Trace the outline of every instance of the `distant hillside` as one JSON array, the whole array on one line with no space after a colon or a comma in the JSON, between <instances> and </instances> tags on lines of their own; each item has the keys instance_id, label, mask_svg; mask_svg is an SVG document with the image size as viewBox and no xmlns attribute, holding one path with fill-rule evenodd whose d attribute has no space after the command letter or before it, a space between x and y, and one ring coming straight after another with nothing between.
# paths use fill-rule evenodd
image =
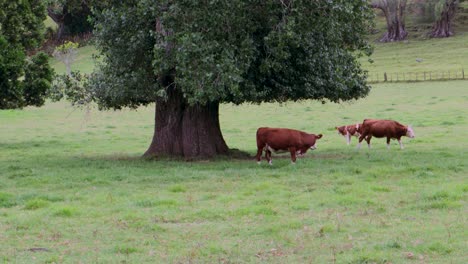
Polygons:
<instances>
[{"instance_id":1,"label":"distant hillside","mask_svg":"<svg viewBox=\"0 0 468 264\"><path fill-rule=\"evenodd\" d=\"M431 22L422 23L414 14L408 13L406 19L406 28L409 34L407 40L402 42L388 43L383 43L377 42L386 30L385 18L377 10L376 25L376 31L368 37L374 47L374 53L372 56L373 63L369 63L366 58L361 59L363 67L369 71L370 75L389 73L431 72L444 72L464 69L468 77L468 1L465 1L460 4L454 19L454 28L455 36L449 38L437 39L429 38L427 34L431 31L432 26Z\"/></svg>"},{"instance_id":2,"label":"distant hillside","mask_svg":"<svg viewBox=\"0 0 468 264\"><path fill-rule=\"evenodd\" d=\"M468 77L468 32L462 32L453 37L440 39L412 39L403 42L387 43L373 43L375 49L372 57L373 63L369 63L365 57L361 59L363 67L368 70L370 74L383 74L384 72L391 73L399 72L400 73L431 71L436 72L459 70L464 68Z\"/></svg>"}]
</instances>

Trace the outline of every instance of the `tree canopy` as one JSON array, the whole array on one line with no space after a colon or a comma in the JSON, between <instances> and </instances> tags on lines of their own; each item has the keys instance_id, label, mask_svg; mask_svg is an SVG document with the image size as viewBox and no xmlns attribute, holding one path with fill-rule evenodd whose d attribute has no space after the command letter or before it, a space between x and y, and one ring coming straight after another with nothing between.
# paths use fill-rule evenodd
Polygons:
<instances>
[{"instance_id":1,"label":"tree canopy","mask_svg":"<svg viewBox=\"0 0 468 264\"><path fill-rule=\"evenodd\" d=\"M355 59L360 52L369 53L369 47L364 39L371 17L365 1L260 1L154 1L130 1L102 12L98 18L99 23L95 32L98 48L104 53L104 60L94 78L93 86L99 103L104 107L118 108L127 106L131 107L154 102L157 96L165 96L167 88L158 81L168 75L174 75L174 86L181 90L190 104L213 102L232 102L237 104L245 102L283 102L289 100L314 99L335 101L356 99L366 95L369 89L365 81L366 76Z\"/></svg>"},{"instance_id":2,"label":"tree canopy","mask_svg":"<svg viewBox=\"0 0 468 264\"><path fill-rule=\"evenodd\" d=\"M0 109L19 108L30 105L39 106L43 104L47 89L50 87L53 72L48 63L47 55L40 53L30 58L26 57L26 50L34 48L38 46L42 39L44 31L45 7L42 1L36 0L0 0Z\"/></svg>"}]
</instances>

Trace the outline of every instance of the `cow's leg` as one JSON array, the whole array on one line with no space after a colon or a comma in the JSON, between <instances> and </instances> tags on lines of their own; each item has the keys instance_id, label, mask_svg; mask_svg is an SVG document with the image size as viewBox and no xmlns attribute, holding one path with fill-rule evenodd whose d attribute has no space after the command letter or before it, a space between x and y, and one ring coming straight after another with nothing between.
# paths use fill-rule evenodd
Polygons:
<instances>
[{"instance_id":1,"label":"cow's leg","mask_svg":"<svg viewBox=\"0 0 468 264\"><path fill-rule=\"evenodd\" d=\"M272 157L271 159L272 155L272 152L268 149L266 149L265 152L265 157L267 160L270 166L271 164L272 166Z\"/></svg>"},{"instance_id":2,"label":"cow's leg","mask_svg":"<svg viewBox=\"0 0 468 264\"><path fill-rule=\"evenodd\" d=\"M293 148L293 147L289 149L291 154L292 165L293 164L295 164L296 160L296 148Z\"/></svg>"},{"instance_id":3,"label":"cow's leg","mask_svg":"<svg viewBox=\"0 0 468 264\"><path fill-rule=\"evenodd\" d=\"M387 137L387 149L390 149L390 137Z\"/></svg>"},{"instance_id":4,"label":"cow's leg","mask_svg":"<svg viewBox=\"0 0 468 264\"><path fill-rule=\"evenodd\" d=\"M359 142L357 148L358 149L362 148L361 147L361 143L364 138L365 138L366 134L364 132L360 135L359 140Z\"/></svg>"},{"instance_id":5,"label":"cow's leg","mask_svg":"<svg viewBox=\"0 0 468 264\"><path fill-rule=\"evenodd\" d=\"M400 149L404 149L403 142L402 144L401 138L398 138L399 146L400 144Z\"/></svg>"},{"instance_id":6,"label":"cow's leg","mask_svg":"<svg viewBox=\"0 0 468 264\"><path fill-rule=\"evenodd\" d=\"M259 146L258 147L258 148L256 156L257 163L260 164L261 160L261 156L263 151L263 147Z\"/></svg>"},{"instance_id":7,"label":"cow's leg","mask_svg":"<svg viewBox=\"0 0 468 264\"><path fill-rule=\"evenodd\" d=\"M366 141L368 145L369 150L371 147L370 140L371 142L372 135L368 135L366 138Z\"/></svg>"},{"instance_id":8,"label":"cow's leg","mask_svg":"<svg viewBox=\"0 0 468 264\"><path fill-rule=\"evenodd\" d=\"M348 131L346 135L347 145L350 145L351 136Z\"/></svg>"}]
</instances>

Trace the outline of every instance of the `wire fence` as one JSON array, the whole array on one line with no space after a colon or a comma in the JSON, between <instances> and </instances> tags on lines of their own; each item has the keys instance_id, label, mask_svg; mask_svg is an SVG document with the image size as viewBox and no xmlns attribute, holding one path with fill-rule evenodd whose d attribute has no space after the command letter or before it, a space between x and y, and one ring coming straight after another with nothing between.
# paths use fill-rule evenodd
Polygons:
<instances>
[{"instance_id":1,"label":"wire fence","mask_svg":"<svg viewBox=\"0 0 468 264\"><path fill-rule=\"evenodd\" d=\"M410 72L403 72L389 73L385 72L381 73L368 73L368 83L393 82L411 82L430 81L453 80L468 80L468 72L466 76L464 69L458 69L460 70L438 71Z\"/></svg>"}]
</instances>

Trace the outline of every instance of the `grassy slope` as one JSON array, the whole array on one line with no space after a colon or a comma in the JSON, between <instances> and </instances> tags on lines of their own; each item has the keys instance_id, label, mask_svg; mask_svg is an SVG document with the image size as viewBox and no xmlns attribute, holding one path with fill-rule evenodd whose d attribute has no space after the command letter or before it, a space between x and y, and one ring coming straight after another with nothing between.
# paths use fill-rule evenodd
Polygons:
<instances>
[{"instance_id":1,"label":"grassy slope","mask_svg":"<svg viewBox=\"0 0 468 264\"><path fill-rule=\"evenodd\" d=\"M0 111L0 254L5 262L29 263L56 262L125 262L130 263L153 262L209 262L328 263L336 259L337 263L391 262L460 263L466 260L467 184L468 162L465 143L468 133L466 81L376 85L368 98L353 103L338 105L313 102L293 103L280 106L272 104L235 106L223 105L221 111L222 132L230 146L255 153L255 128L266 125L298 128L325 135L318 143L318 149L292 166L287 156L274 155L274 166L258 165L252 160L223 160L207 162L144 161L137 159L151 140L153 107L141 108L137 111L106 112L73 110L65 103L50 103L41 109L29 108L22 111ZM384 139L374 139L374 149L357 152L332 130L335 125L353 123L365 117L392 118L414 125L417 138L411 141L405 138L406 150L400 151L394 141L391 150L386 151ZM25 249L43 246L51 251L33 253Z\"/></svg>"},{"instance_id":2,"label":"grassy slope","mask_svg":"<svg viewBox=\"0 0 468 264\"><path fill-rule=\"evenodd\" d=\"M409 42L387 43L384 44L380 43L374 43L375 53L371 58L374 62L371 64L363 59L362 61L364 68L368 69L370 74L387 72L388 73L400 73L432 71L436 72L440 71L459 70L464 68L468 78L468 33L464 33L452 38L443 39L411 40ZM421 62L416 62L417 57L424 60Z\"/></svg>"},{"instance_id":3,"label":"grassy slope","mask_svg":"<svg viewBox=\"0 0 468 264\"><path fill-rule=\"evenodd\" d=\"M0 111L0 249L0 259L7 263L78 262L213 262L324 263L329 262L346 263L383 262L463 263L466 257L467 161L465 142L468 134L466 81L409 84L375 85L369 97L354 103L338 105L309 102L286 104L280 107L274 104L233 106L223 105L221 111L222 129L227 142L232 147L255 153L255 130L260 125L291 127L326 134L318 143L319 148L292 167L287 156L274 155L274 166L257 165L251 160L225 160L191 163L168 161L146 162L138 158L150 141L153 128L153 107L132 111L106 112L74 110L65 103L49 103L43 109L29 108L22 111ZM404 44L376 44L375 65L364 65L371 71L397 71L401 68L410 71L445 69L455 63L466 63L461 59L466 53L467 35L459 35L455 39L422 41L411 41ZM374 149L357 152L332 130L335 125L353 123L365 117L393 118L415 126L417 138L411 141L404 139L407 149L400 151L394 142L390 151L386 151L384 140L373 139ZM92 71L90 56L94 51L92 47L80 48L80 55L74 68L86 72ZM43 246L51 251L33 253L25 249ZM58 72L64 73L63 65L52 61ZM424 63L415 64L415 57L424 58Z\"/></svg>"},{"instance_id":4,"label":"grassy slope","mask_svg":"<svg viewBox=\"0 0 468 264\"><path fill-rule=\"evenodd\" d=\"M72 70L78 70L82 72L89 73L93 71L94 67L94 62L92 56L97 52L94 46L84 46L86 47L79 48L77 57L76 58L75 62L71 65ZM53 58L50 59L51 66L55 69L56 73L60 74L64 74L65 72L65 67L63 63Z\"/></svg>"}]
</instances>

